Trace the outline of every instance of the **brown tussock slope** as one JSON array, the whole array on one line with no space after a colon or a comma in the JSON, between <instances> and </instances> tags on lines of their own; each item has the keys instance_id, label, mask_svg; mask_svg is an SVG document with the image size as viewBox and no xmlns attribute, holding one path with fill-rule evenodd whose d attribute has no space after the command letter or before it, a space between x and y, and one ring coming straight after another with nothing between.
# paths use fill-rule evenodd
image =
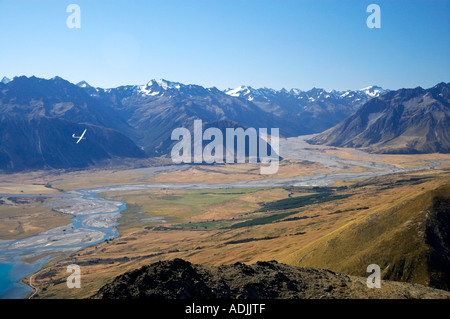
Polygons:
<instances>
[{"instance_id":1,"label":"brown tussock slope","mask_svg":"<svg viewBox=\"0 0 450 319\"><path fill-rule=\"evenodd\" d=\"M285 258L284 262L295 265L306 267L317 267L358 276L367 276L366 267L370 264L377 264L381 267L382 279L415 283L450 290L450 255L449 251L450 239L450 182L444 185L408 200L389 209L384 209L352 222L321 238Z\"/></svg>"}]
</instances>

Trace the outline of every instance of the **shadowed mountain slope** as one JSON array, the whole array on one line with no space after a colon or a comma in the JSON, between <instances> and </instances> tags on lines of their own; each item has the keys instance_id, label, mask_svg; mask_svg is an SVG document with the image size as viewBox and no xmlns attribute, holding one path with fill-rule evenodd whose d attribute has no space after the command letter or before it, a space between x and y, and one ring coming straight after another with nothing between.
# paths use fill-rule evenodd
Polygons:
<instances>
[{"instance_id":1,"label":"shadowed mountain slope","mask_svg":"<svg viewBox=\"0 0 450 319\"><path fill-rule=\"evenodd\" d=\"M355 147L366 148L371 151L379 153L430 153L437 152L450 153L450 83L441 83L431 88L426 90L419 87L414 89L402 89L386 93L367 102L354 114L342 122L313 138L309 142L313 144L320 144L343 147Z\"/></svg>"},{"instance_id":2,"label":"shadowed mountain slope","mask_svg":"<svg viewBox=\"0 0 450 319\"><path fill-rule=\"evenodd\" d=\"M128 157L135 158L144 157L144 153L127 137L114 130L90 124L80 124L61 119L39 117L27 120L19 117L0 116L0 170L11 172L31 169L54 168L81 168L96 164L103 160L121 157ZM86 129L86 139L77 144L72 134L79 136Z\"/></svg>"},{"instance_id":3,"label":"shadowed mountain slope","mask_svg":"<svg viewBox=\"0 0 450 319\"><path fill-rule=\"evenodd\" d=\"M12 172L30 169L61 168L82 168L99 162L103 160L121 157L144 157L144 153L127 135L132 135L133 130L119 115L115 110L89 96L83 89L58 77L48 80L32 77L28 78L23 76L6 83L0 83L0 170L7 172ZM77 144L72 135L78 136L87 128L86 139Z\"/></svg>"}]
</instances>

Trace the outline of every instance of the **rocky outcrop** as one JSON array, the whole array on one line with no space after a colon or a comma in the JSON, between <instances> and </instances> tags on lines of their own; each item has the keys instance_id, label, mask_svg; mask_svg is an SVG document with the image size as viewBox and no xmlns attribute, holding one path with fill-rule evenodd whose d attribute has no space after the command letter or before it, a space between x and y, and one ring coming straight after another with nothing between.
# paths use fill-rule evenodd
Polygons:
<instances>
[{"instance_id":1,"label":"rocky outcrop","mask_svg":"<svg viewBox=\"0 0 450 319\"><path fill-rule=\"evenodd\" d=\"M181 259L175 259L168 261L160 261L116 277L111 283L105 285L95 294L90 298L97 299L259 299L336 298L342 299L367 298L450 298L449 292L414 284L396 282L382 281L381 288L368 288L366 284L366 278L349 276L322 269L293 267L273 261L267 262L258 262L252 265L238 263L216 267L201 265L197 265Z\"/></svg>"}]
</instances>

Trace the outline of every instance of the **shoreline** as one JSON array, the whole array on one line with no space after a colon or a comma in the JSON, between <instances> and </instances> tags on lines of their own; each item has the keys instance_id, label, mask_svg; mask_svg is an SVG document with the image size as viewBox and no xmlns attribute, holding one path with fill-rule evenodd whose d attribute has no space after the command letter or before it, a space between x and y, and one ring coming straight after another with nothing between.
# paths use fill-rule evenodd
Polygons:
<instances>
[{"instance_id":1,"label":"shoreline","mask_svg":"<svg viewBox=\"0 0 450 319\"><path fill-rule=\"evenodd\" d=\"M33 276L40 272L39 271L31 275L30 276L28 284L28 286L32 288L33 291L29 294L23 299L31 299L38 293L39 289L37 287L33 286L32 281ZM26 277L23 280L22 278L22 282L26 284L26 281L24 280Z\"/></svg>"}]
</instances>

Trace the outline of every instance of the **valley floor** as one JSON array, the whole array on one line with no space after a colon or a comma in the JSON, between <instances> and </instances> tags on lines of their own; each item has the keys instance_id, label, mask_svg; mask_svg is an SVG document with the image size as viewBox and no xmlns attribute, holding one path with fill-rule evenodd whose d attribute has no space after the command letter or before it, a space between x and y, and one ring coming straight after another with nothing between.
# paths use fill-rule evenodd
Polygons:
<instances>
[{"instance_id":1,"label":"valley floor","mask_svg":"<svg viewBox=\"0 0 450 319\"><path fill-rule=\"evenodd\" d=\"M275 260L298 266L298 252L313 246L325 236L406 202L450 182L450 155L375 155L356 150L307 145L307 136L281 141L282 160L277 174L270 176L260 175L258 164L210 165L153 167L128 170L97 170L73 172L38 172L0 176L0 217L2 227L0 235L9 241L0 241L4 254L13 240L16 248L24 248L28 237L48 233L40 243L45 246L53 241L55 249L63 247L64 251L51 251L53 257L60 255L32 276L31 280L37 291L32 298L83 298L91 295L117 275L155 261L177 258L213 266L237 262L252 263L263 260ZM66 269L69 264L80 265L82 273L82 289L68 289L66 284L67 274ZM38 241L32 240L27 254L20 257L29 263L42 257L42 251L32 251ZM67 217L82 216L80 231L72 230ZM119 236L105 231L101 236L102 229L117 228ZM126 203L125 211L116 212L121 203ZM69 250L70 240L76 243ZM30 283L28 276L23 282ZM84 241L81 250L80 241Z\"/></svg>"}]
</instances>

